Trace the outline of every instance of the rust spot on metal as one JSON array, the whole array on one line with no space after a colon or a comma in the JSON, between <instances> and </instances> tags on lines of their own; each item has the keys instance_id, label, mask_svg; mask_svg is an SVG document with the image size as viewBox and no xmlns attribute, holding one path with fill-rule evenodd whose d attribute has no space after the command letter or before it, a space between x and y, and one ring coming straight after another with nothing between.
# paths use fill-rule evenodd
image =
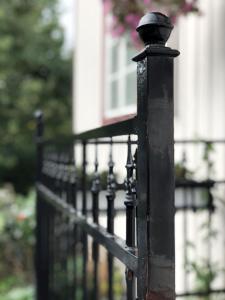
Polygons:
<instances>
[{"instance_id":1,"label":"rust spot on metal","mask_svg":"<svg viewBox=\"0 0 225 300\"><path fill-rule=\"evenodd\" d=\"M126 276L128 280L132 280L133 278L133 272L130 270L126 270Z\"/></svg>"},{"instance_id":2,"label":"rust spot on metal","mask_svg":"<svg viewBox=\"0 0 225 300\"><path fill-rule=\"evenodd\" d=\"M152 291L148 293L147 292L145 300L174 300L175 298L168 296L164 293L162 295L162 292L154 292Z\"/></svg>"}]
</instances>

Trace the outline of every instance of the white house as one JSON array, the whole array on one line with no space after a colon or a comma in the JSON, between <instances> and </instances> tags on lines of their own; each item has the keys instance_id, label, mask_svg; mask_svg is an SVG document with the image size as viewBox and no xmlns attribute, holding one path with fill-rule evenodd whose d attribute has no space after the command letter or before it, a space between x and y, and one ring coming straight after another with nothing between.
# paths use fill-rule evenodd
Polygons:
<instances>
[{"instance_id":1,"label":"white house","mask_svg":"<svg viewBox=\"0 0 225 300\"><path fill-rule=\"evenodd\" d=\"M175 91L176 95L175 138L201 137L214 138L224 137L225 123L224 113L225 109L225 90L224 86L225 78L225 49L224 28L225 4L224 0L200 0L202 16L192 15L185 17L181 17L169 41L169 45L180 50L181 54L176 61ZM107 31L106 21L103 12L102 0L83 1L77 0L76 15L76 45L74 71L74 131L78 132L102 125L120 117L135 112L135 97L128 98L130 94L134 94L132 89L134 81L135 63L130 61L136 50L126 46L125 38L114 40ZM110 88L115 94L118 83L118 103L113 97L109 92ZM118 70L110 68L113 64L115 68L118 62Z\"/></svg>"},{"instance_id":2,"label":"white house","mask_svg":"<svg viewBox=\"0 0 225 300\"><path fill-rule=\"evenodd\" d=\"M225 139L225 133L225 0L200 0L201 17L195 14L181 17L177 23L170 39L168 45L179 50L181 54L175 63L175 139ZM102 0L95 0L89 1L77 0L76 13L76 46L74 64L73 128L76 133L121 120L136 112L136 64L130 60L135 55L136 50L130 46L129 40L125 37L117 39L113 39L107 29L107 19L104 15L103 10ZM190 228L184 229L184 215L178 215L176 219L177 225L176 229L177 273L177 291L182 292L188 285L182 270L184 262L180 252L185 251L182 236L185 229L193 244L198 245L198 255L205 251L196 234L196 229L206 218L205 214L196 221L193 213L188 213L185 218L189 218ZM219 263L225 265L225 239L222 235L213 249L211 255L219 259ZM225 147L219 147L215 157L219 158L216 176L220 178L225 175ZM225 210L221 205L220 214L215 221L216 227L225 228ZM190 158L192 167L195 166L197 158L200 154L191 150ZM215 285L216 288L222 288L225 283L224 273ZM121 153L115 155L119 160L126 161ZM182 151L177 150L176 156L180 155ZM224 196L224 189L218 193ZM193 285L193 279L190 279L191 285Z\"/></svg>"}]
</instances>

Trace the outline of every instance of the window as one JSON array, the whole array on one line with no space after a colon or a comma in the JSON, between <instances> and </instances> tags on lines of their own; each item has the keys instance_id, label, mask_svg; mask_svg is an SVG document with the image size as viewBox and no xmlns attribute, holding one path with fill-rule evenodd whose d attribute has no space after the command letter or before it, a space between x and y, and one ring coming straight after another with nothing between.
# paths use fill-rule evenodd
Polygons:
<instances>
[{"instance_id":1,"label":"window","mask_svg":"<svg viewBox=\"0 0 225 300\"><path fill-rule=\"evenodd\" d=\"M131 42L129 40L128 35L118 39L108 36L106 40L106 93L105 97L106 101L105 106L105 117L115 117L132 113L135 113L136 109L137 88L136 77L136 64L131 59L137 54L137 50L133 47Z\"/></svg>"},{"instance_id":2,"label":"window","mask_svg":"<svg viewBox=\"0 0 225 300\"><path fill-rule=\"evenodd\" d=\"M104 118L112 118L131 114L136 112L137 90L137 84L136 71L137 65L131 59L139 52L134 47L127 34L119 38L113 38L110 34L106 36L106 59L105 82L105 93ZM178 89L178 60L175 60L175 87L174 91L175 95L175 116L177 120L179 112L177 95ZM175 49L179 48L178 45L178 30L176 27L169 41L169 46Z\"/></svg>"}]
</instances>

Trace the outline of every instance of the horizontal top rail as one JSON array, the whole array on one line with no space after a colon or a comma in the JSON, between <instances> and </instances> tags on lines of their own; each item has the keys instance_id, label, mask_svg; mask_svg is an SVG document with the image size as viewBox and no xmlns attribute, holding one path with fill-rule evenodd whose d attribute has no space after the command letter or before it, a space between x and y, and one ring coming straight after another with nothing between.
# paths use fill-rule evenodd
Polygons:
<instances>
[{"instance_id":1,"label":"horizontal top rail","mask_svg":"<svg viewBox=\"0 0 225 300\"><path fill-rule=\"evenodd\" d=\"M137 134L137 124L136 117L132 117L132 118L119 122L111 124L104 126L98 127L94 129L77 134L66 137L64 136L60 137L60 136L56 139L51 139L43 140L43 143L46 144L68 145L77 141L82 142L99 139L117 137L125 135L136 134Z\"/></svg>"},{"instance_id":2,"label":"horizontal top rail","mask_svg":"<svg viewBox=\"0 0 225 300\"><path fill-rule=\"evenodd\" d=\"M114 137L119 136L133 134L137 134L137 132L136 117L132 117L132 118L119 122L104 126L79 134L75 135L74 138L78 140L86 140L100 138Z\"/></svg>"}]
</instances>

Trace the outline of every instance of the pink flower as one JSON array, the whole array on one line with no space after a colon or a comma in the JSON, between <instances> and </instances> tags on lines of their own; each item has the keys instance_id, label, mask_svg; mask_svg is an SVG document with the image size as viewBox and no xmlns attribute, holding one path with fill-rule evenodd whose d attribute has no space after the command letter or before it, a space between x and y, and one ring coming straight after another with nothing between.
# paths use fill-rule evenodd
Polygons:
<instances>
[{"instance_id":1,"label":"pink flower","mask_svg":"<svg viewBox=\"0 0 225 300\"><path fill-rule=\"evenodd\" d=\"M176 24L179 17L179 14L173 14L171 15L170 16L171 22L174 24Z\"/></svg>"},{"instance_id":2,"label":"pink flower","mask_svg":"<svg viewBox=\"0 0 225 300\"><path fill-rule=\"evenodd\" d=\"M144 0L144 4L147 5L151 5L152 0Z\"/></svg>"},{"instance_id":3,"label":"pink flower","mask_svg":"<svg viewBox=\"0 0 225 300\"><path fill-rule=\"evenodd\" d=\"M110 30L113 37L119 37L125 33L126 31L130 32L131 38L135 47L139 48L141 44L137 35L135 31L136 26L138 25L139 21L146 11L152 11L156 10L170 16L173 23L177 23L176 22L180 15L186 15L192 12L200 13L198 6L198 0L136 0L132 1L128 0L103 0L104 14L112 13L112 20L110 26Z\"/></svg>"},{"instance_id":4,"label":"pink flower","mask_svg":"<svg viewBox=\"0 0 225 300\"><path fill-rule=\"evenodd\" d=\"M194 8L194 3L192 2L185 2L181 9L184 14L186 14L194 10L195 6Z\"/></svg>"},{"instance_id":5,"label":"pink flower","mask_svg":"<svg viewBox=\"0 0 225 300\"><path fill-rule=\"evenodd\" d=\"M130 26L133 28L136 28L139 22L140 18L141 17L137 14L131 13L133 14L128 14L125 18L125 22Z\"/></svg>"},{"instance_id":6,"label":"pink flower","mask_svg":"<svg viewBox=\"0 0 225 300\"><path fill-rule=\"evenodd\" d=\"M18 214L16 218L18 222L19 221L24 221L26 219L26 215L25 214L21 212L21 213Z\"/></svg>"},{"instance_id":7,"label":"pink flower","mask_svg":"<svg viewBox=\"0 0 225 300\"><path fill-rule=\"evenodd\" d=\"M104 0L103 3L103 7L104 13L105 15L109 13L110 12L112 8L112 4L110 0Z\"/></svg>"},{"instance_id":8,"label":"pink flower","mask_svg":"<svg viewBox=\"0 0 225 300\"><path fill-rule=\"evenodd\" d=\"M115 25L117 26L113 26L111 33L113 37L118 37L122 36L125 32L125 27L124 27L121 25Z\"/></svg>"}]
</instances>

